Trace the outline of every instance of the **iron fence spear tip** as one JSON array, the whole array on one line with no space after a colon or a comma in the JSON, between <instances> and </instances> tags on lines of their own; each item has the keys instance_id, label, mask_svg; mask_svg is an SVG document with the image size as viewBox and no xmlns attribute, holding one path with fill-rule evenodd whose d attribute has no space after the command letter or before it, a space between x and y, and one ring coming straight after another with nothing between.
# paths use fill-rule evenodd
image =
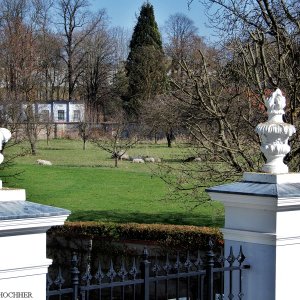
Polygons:
<instances>
[{"instance_id":1,"label":"iron fence spear tip","mask_svg":"<svg viewBox=\"0 0 300 300\"><path fill-rule=\"evenodd\" d=\"M242 246L240 246L240 250L237 258L237 260L241 265L243 263L246 257L245 256L242 249Z\"/></svg>"},{"instance_id":2,"label":"iron fence spear tip","mask_svg":"<svg viewBox=\"0 0 300 300\"><path fill-rule=\"evenodd\" d=\"M144 260L147 260L149 255L148 249L145 247L144 246L142 257Z\"/></svg>"},{"instance_id":3,"label":"iron fence spear tip","mask_svg":"<svg viewBox=\"0 0 300 300\"><path fill-rule=\"evenodd\" d=\"M214 244L214 243L211 237L209 237L208 245L209 249L209 250L213 250Z\"/></svg>"},{"instance_id":4,"label":"iron fence spear tip","mask_svg":"<svg viewBox=\"0 0 300 300\"><path fill-rule=\"evenodd\" d=\"M231 245L230 250L230 252L228 257L227 258L227 262L231 265L234 263L235 259L235 257L233 253L233 249Z\"/></svg>"}]
</instances>

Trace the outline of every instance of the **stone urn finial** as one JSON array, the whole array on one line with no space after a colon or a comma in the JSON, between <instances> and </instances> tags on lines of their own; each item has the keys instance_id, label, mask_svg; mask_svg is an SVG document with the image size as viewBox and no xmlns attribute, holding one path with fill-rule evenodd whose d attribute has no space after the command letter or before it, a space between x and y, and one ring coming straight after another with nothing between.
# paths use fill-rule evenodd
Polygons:
<instances>
[{"instance_id":1,"label":"stone urn finial","mask_svg":"<svg viewBox=\"0 0 300 300\"><path fill-rule=\"evenodd\" d=\"M3 162L4 158L3 154L3 150L5 145L9 140L11 137L11 133L8 129L4 128L0 128L0 165Z\"/></svg>"},{"instance_id":2,"label":"stone urn finial","mask_svg":"<svg viewBox=\"0 0 300 300\"><path fill-rule=\"evenodd\" d=\"M283 160L286 154L290 152L290 146L288 145L288 141L289 137L293 135L296 131L295 127L292 125L284 122L282 117L284 113L284 109L286 105L286 100L279 88L277 88L275 92L273 92L271 96L265 100L265 104L267 108L268 117L268 121L257 125L256 131L260 137L261 141L261 150L264 154L267 160L266 164L263 166L262 171L268 173L273 173L277 174L284 173L288 173L288 166L284 164Z\"/></svg>"}]
</instances>

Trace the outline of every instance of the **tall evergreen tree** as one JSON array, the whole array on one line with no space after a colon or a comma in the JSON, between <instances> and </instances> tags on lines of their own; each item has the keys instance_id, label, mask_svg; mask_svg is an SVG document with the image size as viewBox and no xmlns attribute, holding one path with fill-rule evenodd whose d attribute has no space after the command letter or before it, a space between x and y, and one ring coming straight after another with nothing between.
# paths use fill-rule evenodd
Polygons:
<instances>
[{"instance_id":1,"label":"tall evergreen tree","mask_svg":"<svg viewBox=\"0 0 300 300\"><path fill-rule=\"evenodd\" d=\"M166 69L161 37L154 15L154 10L152 5L147 1L141 8L137 23L135 27L130 44L130 50L127 61L126 67L128 79L128 90L127 94L124 98L124 107L130 117L136 118L139 117L142 104L149 100L164 90L166 79Z\"/></svg>"}]
</instances>

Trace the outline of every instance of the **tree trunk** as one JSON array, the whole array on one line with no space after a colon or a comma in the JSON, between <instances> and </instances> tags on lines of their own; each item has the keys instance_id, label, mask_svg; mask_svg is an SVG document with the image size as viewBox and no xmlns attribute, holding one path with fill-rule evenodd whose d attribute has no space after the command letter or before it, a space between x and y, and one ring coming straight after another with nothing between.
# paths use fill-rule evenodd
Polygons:
<instances>
[{"instance_id":1,"label":"tree trunk","mask_svg":"<svg viewBox=\"0 0 300 300\"><path fill-rule=\"evenodd\" d=\"M35 142L30 142L31 148L31 152L34 157L36 154L36 146Z\"/></svg>"},{"instance_id":2,"label":"tree trunk","mask_svg":"<svg viewBox=\"0 0 300 300\"><path fill-rule=\"evenodd\" d=\"M57 125L55 122L54 129L54 138L57 139L58 135L57 134L58 128L57 130Z\"/></svg>"},{"instance_id":3,"label":"tree trunk","mask_svg":"<svg viewBox=\"0 0 300 300\"><path fill-rule=\"evenodd\" d=\"M172 146L172 141L175 139L174 136L172 129L170 131L166 132L167 144L170 149Z\"/></svg>"},{"instance_id":4,"label":"tree trunk","mask_svg":"<svg viewBox=\"0 0 300 300\"><path fill-rule=\"evenodd\" d=\"M168 132L166 136L167 140L167 144L170 149L172 146L172 141L169 133Z\"/></svg>"}]
</instances>

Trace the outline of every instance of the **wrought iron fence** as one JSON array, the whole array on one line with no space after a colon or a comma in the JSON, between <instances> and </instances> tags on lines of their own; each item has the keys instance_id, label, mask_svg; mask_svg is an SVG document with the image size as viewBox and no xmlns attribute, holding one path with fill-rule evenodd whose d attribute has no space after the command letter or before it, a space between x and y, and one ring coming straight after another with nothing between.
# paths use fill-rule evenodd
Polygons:
<instances>
[{"instance_id":1,"label":"wrought iron fence","mask_svg":"<svg viewBox=\"0 0 300 300\"><path fill-rule=\"evenodd\" d=\"M210 243L210 248L202 258L200 252L194 257L188 253L183 260L178 252L173 261L168 254L163 264L157 257L150 263L149 256L147 249L145 249L139 262L134 258L128 268L123 258L118 269L111 260L106 271L99 261L97 268L94 268L91 264L90 254L88 257L85 272L80 272L78 266L78 256L73 252L71 263L71 268L69 271L70 283L70 287L65 287L65 280L62 274L62 270L58 267L56 278L53 280L49 274L47 282L47 300L119 300L160 300L164 299L193 300L213 300L232 299L236 296L237 299L243 299L243 292L242 279L244 270L251 267L244 264L245 257L241 247L237 256L235 257L231 247L229 256L215 255L212 249L212 243ZM225 289L226 295L224 295L224 273L228 272ZM237 274L234 278L233 273Z\"/></svg>"}]
</instances>

